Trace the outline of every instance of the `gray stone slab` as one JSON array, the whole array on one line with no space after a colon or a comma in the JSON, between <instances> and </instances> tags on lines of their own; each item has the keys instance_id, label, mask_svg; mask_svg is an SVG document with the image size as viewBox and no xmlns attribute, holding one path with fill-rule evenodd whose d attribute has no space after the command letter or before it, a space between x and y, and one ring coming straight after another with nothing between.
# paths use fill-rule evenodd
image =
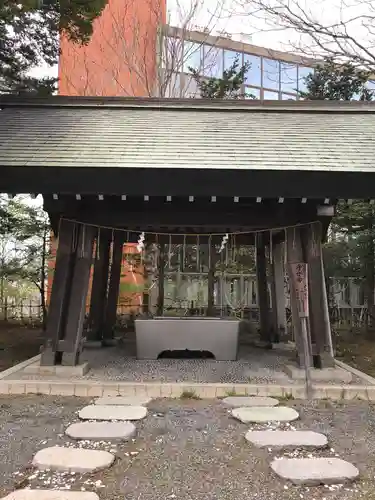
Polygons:
<instances>
[{"instance_id":1,"label":"gray stone slab","mask_svg":"<svg viewBox=\"0 0 375 500\"><path fill-rule=\"evenodd\" d=\"M265 431L248 431L245 436L246 440L258 447L268 447L281 449L301 447L308 448L319 448L327 446L328 441L327 437L323 434L311 431L291 431L267 430Z\"/></svg>"},{"instance_id":2,"label":"gray stone slab","mask_svg":"<svg viewBox=\"0 0 375 500\"><path fill-rule=\"evenodd\" d=\"M338 367L330 368L316 369L314 368L310 369L310 373L312 381L319 382L339 382L343 383L348 384L352 381L352 374L348 371ZM305 380L305 370L293 365L285 365L284 369L286 374L292 379L301 381Z\"/></svg>"},{"instance_id":3,"label":"gray stone slab","mask_svg":"<svg viewBox=\"0 0 375 500\"><path fill-rule=\"evenodd\" d=\"M232 410L232 415L244 423L263 423L276 421L281 422L288 422L293 421L299 418L299 415L297 411L291 408L287 407L242 407L240 408L236 408Z\"/></svg>"},{"instance_id":4,"label":"gray stone slab","mask_svg":"<svg viewBox=\"0 0 375 500\"><path fill-rule=\"evenodd\" d=\"M27 366L23 369L24 373L38 375L52 375L63 378L73 376L83 376L89 371L90 367L88 362L75 366L64 366L60 365L52 366L41 366L39 360L37 362Z\"/></svg>"},{"instance_id":5,"label":"gray stone slab","mask_svg":"<svg viewBox=\"0 0 375 500\"><path fill-rule=\"evenodd\" d=\"M48 469L58 471L81 472L92 472L104 469L110 467L115 460L115 456L109 452L96 450L69 448L57 446L45 448L37 452L33 460L33 465L39 469L43 470Z\"/></svg>"},{"instance_id":6,"label":"gray stone slab","mask_svg":"<svg viewBox=\"0 0 375 500\"><path fill-rule=\"evenodd\" d=\"M85 407L79 411L79 417L83 420L117 420L124 421L139 420L145 418L147 414L147 408L140 406L131 406L101 405L90 405Z\"/></svg>"},{"instance_id":7,"label":"gray stone slab","mask_svg":"<svg viewBox=\"0 0 375 500\"><path fill-rule=\"evenodd\" d=\"M97 422L82 422L73 424L68 427L65 432L66 435L73 439L80 440L89 440L96 441L94 440L116 441L126 441L135 435L136 429L134 425L130 422L112 422L101 421Z\"/></svg>"},{"instance_id":8,"label":"gray stone slab","mask_svg":"<svg viewBox=\"0 0 375 500\"><path fill-rule=\"evenodd\" d=\"M86 491L84 492L80 491L76 491L39 489L18 489L4 497L0 500L99 500L99 496L95 493Z\"/></svg>"},{"instance_id":9,"label":"gray stone slab","mask_svg":"<svg viewBox=\"0 0 375 500\"><path fill-rule=\"evenodd\" d=\"M348 462L338 458L303 458L299 459L288 459L274 460L271 464L272 470L279 476L292 482L297 485L306 485L335 484L341 484L354 481L359 475L359 471L355 466Z\"/></svg>"},{"instance_id":10,"label":"gray stone slab","mask_svg":"<svg viewBox=\"0 0 375 500\"><path fill-rule=\"evenodd\" d=\"M144 397L140 396L119 396L115 397L105 397L99 398L95 400L95 404L103 406L108 405L136 406L145 406L151 402L152 398L145 396Z\"/></svg>"},{"instance_id":11,"label":"gray stone slab","mask_svg":"<svg viewBox=\"0 0 375 500\"><path fill-rule=\"evenodd\" d=\"M280 403L277 399L269 397L261 397L253 396L255 397L245 396L231 396L223 399L223 401L226 405L234 407L272 407L276 406Z\"/></svg>"}]
</instances>

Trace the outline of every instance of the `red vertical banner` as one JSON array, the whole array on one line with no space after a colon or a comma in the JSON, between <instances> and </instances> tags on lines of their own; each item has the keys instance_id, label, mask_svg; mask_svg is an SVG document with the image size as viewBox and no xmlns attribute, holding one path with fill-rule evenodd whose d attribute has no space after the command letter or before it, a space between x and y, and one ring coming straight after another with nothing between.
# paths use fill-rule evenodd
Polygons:
<instances>
[{"instance_id":1,"label":"red vertical banner","mask_svg":"<svg viewBox=\"0 0 375 500\"><path fill-rule=\"evenodd\" d=\"M306 263L291 263L292 279L292 284L296 294L297 306L300 317L308 317L309 313L308 296L308 268Z\"/></svg>"}]
</instances>

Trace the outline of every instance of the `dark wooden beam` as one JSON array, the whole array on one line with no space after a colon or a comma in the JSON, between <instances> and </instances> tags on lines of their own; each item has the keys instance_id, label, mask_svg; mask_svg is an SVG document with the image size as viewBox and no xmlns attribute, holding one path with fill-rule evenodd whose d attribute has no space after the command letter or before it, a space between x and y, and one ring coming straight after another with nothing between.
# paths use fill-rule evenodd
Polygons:
<instances>
[{"instance_id":1,"label":"dark wooden beam","mask_svg":"<svg viewBox=\"0 0 375 500\"><path fill-rule=\"evenodd\" d=\"M375 172L320 171L314 170L305 171L296 169L289 170L247 169L225 169L141 168L96 167L90 169L90 176L86 167L57 167L50 165L35 167L5 167L0 165L0 192L10 192L15 193L32 192L44 194L60 193L109 194L142 196L146 194L150 196L227 196L248 197L321 198L349 198L356 199L373 197L372 187L375 180Z\"/></svg>"},{"instance_id":2,"label":"dark wooden beam","mask_svg":"<svg viewBox=\"0 0 375 500\"><path fill-rule=\"evenodd\" d=\"M267 271L266 255L265 251L266 247L264 241L264 235L260 232L257 236L256 255L257 286L258 292L258 300L260 319L260 337L262 341L270 343L271 341L271 323L268 292Z\"/></svg>"},{"instance_id":3,"label":"dark wooden beam","mask_svg":"<svg viewBox=\"0 0 375 500\"><path fill-rule=\"evenodd\" d=\"M290 298L292 317L292 324L297 350L297 361L302 368L306 365L305 361L303 341L302 324L298 309L296 292L292 277L293 277L291 265L297 263L301 263L305 262L303 253L301 237L301 228L289 228L287 231L287 269L290 287ZM310 355L310 362L312 358L311 335L308 335L308 339Z\"/></svg>"},{"instance_id":4,"label":"dark wooden beam","mask_svg":"<svg viewBox=\"0 0 375 500\"><path fill-rule=\"evenodd\" d=\"M69 299L67 313L67 320L64 335L59 343L59 350L63 352L62 357L62 365L74 366L79 363L79 358L82 348L82 333L84 324L86 309L86 302L90 277L91 266L93 254L93 245L95 234L94 228L82 226L79 229L79 236L76 249L75 248L74 267L71 288L69 295Z\"/></svg>"},{"instance_id":5,"label":"dark wooden beam","mask_svg":"<svg viewBox=\"0 0 375 500\"><path fill-rule=\"evenodd\" d=\"M102 338L106 301L108 282L111 235L110 231L106 230L99 230L97 233L95 259L94 263L93 278L88 325L90 339L95 340L101 340Z\"/></svg>"},{"instance_id":6,"label":"dark wooden beam","mask_svg":"<svg viewBox=\"0 0 375 500\"><path fill-rule=\"evenodd\" d=\"M41 357L41 365L52 366L61 362L61 356L58 350L58 343L63 334L66 316L64 313L66 309L66 305L69 295L73 258L73 242L76 228L74 224L66 221L62 221L60 226L58 243L52 289L48 313L46 333L46 342Z\"/></svg>"},{"instance_id":7,"label":"dark wooden beam","mask_svg":"<svg viewBox=\"0 0 375 500\"><path fill-rule=\"evenodd\" d=\"M105 345L111 344L114 336L114 328L116 321L119 290L120 285L122 261L123 245L124 244L123 233L115 231L112 244L112 254L110 276L109 286L107 300L102 344Z\"/></svg>"},{"instance_id":8,"label":"dark wooden beam","mask_svg":"<svg viewBox=\"0 0 375 500\"><path fill-rule=\"evenodd\" d=\"M309 225L303 229L303 238L305 257L308 264L309 307L309 322L312 341L314 343L313 348L314 361L318 368L334 367L334 361L329 314L326 287L324 276L324 268L322 258L322 230L321 225L318 223Z\"/></svg>"}]
</instances>

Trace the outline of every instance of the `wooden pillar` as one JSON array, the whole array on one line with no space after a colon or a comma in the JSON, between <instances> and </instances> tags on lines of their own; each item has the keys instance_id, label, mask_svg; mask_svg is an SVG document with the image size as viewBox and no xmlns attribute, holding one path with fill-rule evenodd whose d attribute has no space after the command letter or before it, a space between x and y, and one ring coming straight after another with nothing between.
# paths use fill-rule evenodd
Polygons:
<instances>
[{"instance_id":1,"label":"wooden pillar","mask_svg":"<svg viewBox=\"0 0 375 500\"><path fill-rule=\"evenodd\" d=\"M260 339L265 342L271 342L271 327L268 292L267 271L265 247L264 237L263 233L258 233L256 236L256 260L258 303L260 315Z\"/></svg>"},{"instance_id":2,"label":"wooden pillar","mask_svg":"<svg viewBox=\"0 0 375 500\"><path fill-rule=\"evenodd\" d=\"M324 274L324 269L322 257L322 235L320 223L313 223L305 228L304 235L305 252L308 265L309 281L309 306L310 310L309 319L310 329L313 342L313 353L316 366L319 368L334 367L334 361L329 314L327 295Z\"/></svg>"},{"instance_id":3,"label":"wooden pillar","mask_svg":"<svg viewBox=\"0 0 375 500\"><path fill-rule=\"evenodd\" d=\"M102 342L103 346L112 344L112 341L114 337L114 327L116 322L118 298L120 285L122 262L122 256L124 239L124 235L120 230L114 233L112 245L112 254L110 276L109 284L106 307Z\"/></svg>"},{"instance_id":4,"label":"wooden pillar","mask_svg":"<svg viewBox=\"0 0 375 500\"><path fill-rule=\"evenodd\" d=\"M93 281L91 295L89 318L88 325L89 323L90 337L93 340L101 340L103 333L103 327L106 303L108 282L110 247L110 232L106 230L100 230L97 235L96 244L96 253L94 267Z\"/></svg>"},{"instance_id":5,"label":"wooden pillar","mask_svg":"<svg viewBox=\"0 0 375 500\"><path fill-rule=\"evenodd\" d=\"M65 310L70 286L73 257L73 242L76 229L74 223L63 220L61 220L58 236L58 243L50 302L48 310L45 347L41 355L41 365L50 366L61 363L61 355L58 350L58 343L63 333L65 325L64 321L66 317Z\"/></svg>"},{"instance_id":6,"label":"wooden pillar","mask_svg":"<svg viewBox=\"0 0 375 500\"><path fill-rule=\"evenodd\" d=\"M304 262L301 237L301 229L298 227L287 229L287 270L289 278L290 297L290 301L292 316L292 322L297 351L297 360L301 368L305 366L303 341L302 332L302 324L297 305L297 300L295 288L294 288L292 279L291 264ZM311 339L309 339L310 347L310 354L311 352ZM309 359L312 359L311 355Z\"/></svg>"},{"instance_id":7,"label":"wooden pillar","mask_svg":"<svg viewBox=\"0 0 375 500\"><path fill-rule=\"evenodd\" d=\"M81 225L78 229L78 239L74 257L74 266L68 304L66 325L64 337L59 343L59 351L63 351L62 358L62 365L74 366L79 363L79 358L82 348L82 334L86 310L86 302L90 278L91 267L93 252L93 244L95 235L95 231L94 227Z\"/></svg>"},{"instance_id":8,"label":"wooden pillar","mask_svg":"<svg viewBox=\"0 0 375 500\"><path fill-rule=\"evenodd\" d=\"M164 291L165 269L165 247L164 243L159 245L158 260L158 286L157 309L157 315L162 317L164 310Z\"/></svg>"},{"instance_id":9,"label":"wooden pillar","mask_svg":"<svg viewBox=\"0 0 375 500\"><path fill-rule=\"evenodd\" d=\"M284 258L283 249L284 243L279 243L273 247L272 274L272 306L274 330L279 339L281 337L286 333L286 313L285 280Z\"/></svg>"}]
</instances>

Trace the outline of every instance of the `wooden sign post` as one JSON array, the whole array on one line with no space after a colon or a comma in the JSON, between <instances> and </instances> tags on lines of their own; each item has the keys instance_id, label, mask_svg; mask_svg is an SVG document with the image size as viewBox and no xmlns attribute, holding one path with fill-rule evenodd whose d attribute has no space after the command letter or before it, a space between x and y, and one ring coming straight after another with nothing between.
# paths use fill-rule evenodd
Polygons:
<instances>
[{"instance_id":1,"label":"wooden sign post","mask_svg":"<svg viewBox=\"0 0 375 500\"><path fill-rule=\"evenodd\" d=\"M306 393L309 399L312 395L312 388L310 368L311 362L311 357L308 339L308 323L309 312L308 279L308 267L306 263L291 263L292 281L293 287L294 287L298 310L301 321L302 329L302 337L304 353L305 371Z\"/></svg>"}]
</instances>

